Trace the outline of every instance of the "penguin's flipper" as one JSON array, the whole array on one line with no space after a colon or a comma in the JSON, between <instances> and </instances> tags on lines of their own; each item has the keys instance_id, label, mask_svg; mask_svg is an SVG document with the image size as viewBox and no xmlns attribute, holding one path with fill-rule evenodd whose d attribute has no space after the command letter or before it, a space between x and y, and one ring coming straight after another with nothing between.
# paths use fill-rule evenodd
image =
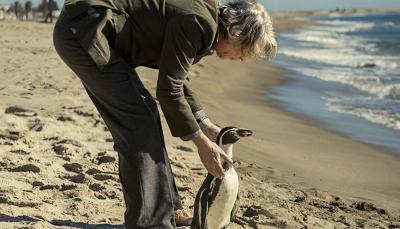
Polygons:
<instances>
[{"instance_id":1,"label":"penguin's flipper","mask_svg":"<svg viewBox=\"0 0 400 229\"><path fill-rule=\"evenodd\" d=\"M193 229L206 229L207 227L206 222L207 224L207 217L209 205L209 201L210 193L212 193L212 190L214 186L214 177L210 174L208 174L202 185L199 190L196 196L194 208L194 214L192 223L190 228Z\"/></svg>"},{"instance_id":2,"label":"penguin's flipper","mask_svg":"<svg viewBox=\"0 0 400 229\"><path fill-rule=\"evenodd\" d=\"M236 217L236 215L239 209L240 205L240 201L239 194L238 194L232 210L231 213L231 221L230 219L231 223Z\"/></svg>"}]
</instances>

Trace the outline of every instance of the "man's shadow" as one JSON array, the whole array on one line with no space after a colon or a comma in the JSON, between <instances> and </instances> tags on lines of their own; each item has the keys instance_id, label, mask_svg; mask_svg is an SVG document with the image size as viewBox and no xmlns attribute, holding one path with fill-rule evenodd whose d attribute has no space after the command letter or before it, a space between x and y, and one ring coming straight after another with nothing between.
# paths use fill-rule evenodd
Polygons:
<instances>
[{"instance_id":1,"label":"man's shadow","mask_svg":"<svg viewBox=\"0 0 400 229\"><path fill-rule=\"evenodd\" d=\"M124 225L106 224L92 224L80 222L74 222L70 220L53 220L49 222L49 223L56 226L66 226L74 228L83 228L104 229L115 229L113 228L124 229ZM41 221L41 219L35 218L28 216L10 216L3 214L0 213L0 222L36 222Z\"/></svg>"}]
</instances>

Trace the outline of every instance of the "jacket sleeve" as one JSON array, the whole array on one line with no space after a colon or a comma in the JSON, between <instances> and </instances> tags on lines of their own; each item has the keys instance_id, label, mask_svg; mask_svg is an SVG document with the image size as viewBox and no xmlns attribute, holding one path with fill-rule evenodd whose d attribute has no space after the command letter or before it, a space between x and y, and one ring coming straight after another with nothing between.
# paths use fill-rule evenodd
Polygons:
<instances>
[{"instance_id":1,"label":"jacket sleeve","mask_svg":"<svg viewBox=\"0 0 400 229\"><path fill-rule=\"evenodd\" d=\"M157 97L170 129L173 136L180 137L184 140L189 140L194 137L199 133L199 126L196 121L194 114L202 110L201 106L198 101L193 95L186 78L197 52L203 47L203 43L201 26L195 16L187 15L173 18L169 20L166 28L163 46L160 60L159 73L157 84Z\"/></svg>"},{"instance_id":2,"label":"jacket sleeve","mask_svg":"<svg viewBox=\"0 0 400 229\"><path fill-rule=\"evenodd\" d=\"M202 121L200 120L204 119L205 113L203 110L203 108L198 98L196 93L192 90L190 84L188 80L185 80L184 85L183 83L184 94L187 101L191 109L191 110L195 117L197 122Z\"/></svg>"}]
</instances>

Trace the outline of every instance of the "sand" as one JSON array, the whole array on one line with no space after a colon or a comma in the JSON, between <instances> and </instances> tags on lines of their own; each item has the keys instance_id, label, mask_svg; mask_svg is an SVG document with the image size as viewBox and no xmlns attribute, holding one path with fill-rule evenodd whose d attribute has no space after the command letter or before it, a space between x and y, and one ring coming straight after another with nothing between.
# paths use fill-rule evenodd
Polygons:
<instances>
[{"instance_id":1,"label":"sand","mask_svg":"<svg viewBox=\"0 0 400 229\"><path fill-rule=\"evenodd\" d=\"M285 82L288 72L260 61L238 62L219 60L215 57L208 57L191 69L190 78L210 118L220 126L233 125L254 130L255 135L238 143L234 150L235 167L240 176L240 187L241 206L237 217L230 228L341 228L356 227L375 228L400 227L400 178L400 160L398 156L325 130L318 127L316 123L297 117L274 108L274 103L269 96L268 86ZM0 81L0 228L122 228L124 205L117 172L117 156L112 147L112 139L99 115L85 93L80 82L59 58L52 47L51 36L53 25L30 22L0 21ZM191 213L195 194L206 174L192 143L172 137L163 118L168 151L186 211ZM154 94L157 72L141 68L137 70L148 89ZM301 26L299 22L286 22L281 19L280 30L286 24Z\"/></svg>"}]
</instances>

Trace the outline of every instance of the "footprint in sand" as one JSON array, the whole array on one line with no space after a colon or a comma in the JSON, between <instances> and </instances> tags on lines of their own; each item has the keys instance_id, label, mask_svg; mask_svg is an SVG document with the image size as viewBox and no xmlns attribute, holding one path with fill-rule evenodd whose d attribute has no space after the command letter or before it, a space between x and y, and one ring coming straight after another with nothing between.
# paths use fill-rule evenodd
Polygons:
<instances>
[{"instance_id":1,"label":"footprint in sand","mask_svg":"<svg viewBox=\"0 0 400 229\"><path fill-rule=\"evenodd\" d=\"M67 170L67 171L77 173L81 173L83 170L83 168L81 164L75 163L67 163L62 166Z\"/></svg>"},{"instance_id":2,"label":"footprint in sand","mask_svg":"<svg viewBox=\"0 0 400 229\"><path fill-rule=\"evenodd\" d=\"M87 112L79 109L75 109L73 110L77 115L85 117L93 117L95 116L94 113L90 112Z\"/></svg>"},{"instance_id":3,"label":"footprint in sand","mask_svg":"<svg viewBox=\"0 0 400 229\"><path fill-rule=\"evenodd\" d=\"M34 91L36 88L36 86L32 83L30 83L22 87L30 91Z\"/></svg>"},{"instance_id":4,"label":"footprint in sand","mask_svg":"<svg viewBox=\"0 0 400 229\"><path fill-rule=\"evenodd\" d=\"M32 184L33 187L39 187L44 186L44 183L40 181L34 181Z\"/></svg>"},{"instance_id":5,"label":"footprint in sand","mask_svg":"<svg viewBox=\"0 0 400 229\"><path fill-rule=\"evenodd\" d=\"M287 222L278 218L267 210L262 208L261 206L251 205L249 206L243 206L244 210L243 216L236 216L233 221L234 222L242 226L248 225L252 228L261 228L263 227L259 227L265 223L276 228L287 228L288 226ZM260 216L266 217L268 219L267 221L260 224L258 218L259 220Z\"/></svg>"},{"instance_id":6,"label":"footprint in sand","mask_svg":"<svg viewBox=\"0 0 400 229\"><path fill-rule=\"evenodd\" d=\"M8 114L13 114L17 116L26 117L32 117L37 116L37 113L33 111L17 106L10 106L5 109L5 113Z\"/></svg>"},{"instance_id":7,"label":"footprint in sand","mask_svg":"<svg viewBox=\"0 0 400 229\"><path fill-rule=\"evenodd\" d=\"M179 146L175 147L175 148L181 151L188 152L193 152L195 151L191 148L184 146Z\"/></svg>"},{"instance_id":8,"label":"footprint in sand","mask_svg":"<svg viewBox=\"0 0 400 229\"><path fill-rule=\"evenodd\" d=\"M194 167L189 169L192 169L190 170L197 171L201 171L205 168L201 167Z\"/></svg>"},{"instance_id":9,"label":"footprint in sand","mask_svg":"<svg viewBox=\"0 0 400 229\"><path fill-rule=\"evenodd\" d=\"M52 148L54 152L58 155L62 155L66 154L67 150L67 148L63 145L53 144L53 148Z\"/></svg>"},{"instance_id":10,"label":"footprint in sand","mask_svg":"<svg viewBox=\"0 0 400 229\"><path fill-rule=\"evenodd\" d=\"M33 164L26 164L24 165L13 168L12 168L8 171L13 172L29 172L38 173L40 172L40 168L37 166Z\"/></svg>"},{"instance_id":11,"label":"footprint in sand","mask_svg":"<svg viewBox=\"0 0 400 229\"><path fill-rule=\"evenodd\" d=\"M103 172L101 171L100 170L95 168L94 168L92 168L86 171L86 173L90 175L93 175L98 174Z\"/></svg>"},{"instance_id":12,"label":"footprint in sand","mask_svg":"<svg viewBox=\"0 0 400 229\"><path fill-rule=\"evenodd\" d=\"M94 174L93 177L95 179L99 181L112 180L117 181L117 179L110 175L106 174L102 174L96 173L98 174Z\"/></svg>"},{"instance_id":13,"label":"footprint in sand","mask_svg":"<svg viewBox=\"0 0 400 229\"><path fill-rule=\"evenodd\" d=\"M60 140L59 139L59 137L57 136L53 136L49 137L44 137L43 140L50 141Z\"/></svg>"},{"instance_id":14,"label":"footprint in sand","mask_svg":"<svg viewBox=\"0 0 400 229\"><path fill-rule=\"evenodd\" d=\"M89 185L89 189L93 190L91 191L99 192L105 189L106 189L106 187L98 183L94 183Z\"/></svg>"},{"instance_id":15,"label":"footprint in sand","mask_svg":"<svg viewBox=\"0 0 400 229\"><path fill-rule=\"evenodd\" d=\"M72 159L68 156L62 156L64 157L60 157L65 161L70 162L71 160Z\"/></svg>"},{"instance_id":16,"label":"footprint in sand","mask_svg":"<svg viewBox=\"0 0 400 229\"><path fill-rule=\"evenodd\" d=\"M276 219L276 217L267 210L261 207L262 206L251 205L247 207L243 214L243 216L248 217L256 217L261 215L265 216L269 218Z\"/></svg>"},{"instance_id":17,"label":"footprint in sand","mask_svg":"<svg viewBox=\"0 0 400 229\"><path fill-rule=\"evenodd\" d=\"M30 99L32 98L33 94L33 93L28 92L24 92L19 94L21 98Z\"/></svg>"},{"instance_id":18,"label":"footprint in sand","mask_svg":"<svg viewBox=\"0 0 400 229\"><path fill-rule=\"evenodd\" d=\"M91 111L86 111L82 109L79 108L81 107L73 107L69 108L65 107L64 109L69 109L79 116L81 116L85 118L91 122L93 123L93 127L103 126L104 131L108 131L108 130L104 122L100 117L98 113Z\"/></svg>"},{"instance_id":19,"label":"footprint in sand","mask_svg":"<svg viewBox=\"0 0 400 229\"><path fill-rule=\"evenodd\" d=\"M38 132L43 130L43 128L44 124L42 123L41 123L40 119L39 119L35 118L37 119L31 120L28 122L28 126L29 130L32 130Z\"/></svg>"},{"instance_id":20,"label":"footprint in sand","mask_svg":"<svg viewBox=\"0 0 400 229\"><path fill-rule=\"evenodd\" d=\"M14 201L9 199L5 197L0 196L0 204L11 205L19 207L36 207L42 204L39 203L24 201Z\"/></svg>"},{"instance_id":21,"label":"footprint in sand","mask_svg":"<svg viewBox=\"0 0 400 229\"><path fill-rule=\"evenodd\" d=\"M65 178L72 182L77 183L85 183L86 179L86 177L83 173L79 173L79 174L71 176L64 176L64 178Z\"/></svg>"},{"instance_id":22,"label":"footprint in sand","mask_svg":"<svg viewBox=\"0 0 400 229\"><path fill-rule=\"evenodd\" d=\"M21 149L15 149L17 150L10 150L11 153L13 153L21 155L28 155L31 153Z\"/></svg>"},{"instance_id":23,"label":"footprint in sand","mask_svg":"<svg viewBox=\"0 0 400 229\"><path fill-rule=\"evenodd\" d=\"M19 140L22 136L22 133L21 133L17 131L14 131L6 130L4 131L0 131L0 139L3 139L15 141Z\"/></svg>"},{"instance_id":24,"label":"footprint in sand","mask_svg":"<svg viewBox=\"0 0 400 229\"><path fill-rule=\"evenodd\" d=\"M99 199L103 200L107 199L106 196L102 195L104 194L99 193L95 193L95 197Z\"/></svg>"},{"instance_id":25,"label":"footprint in sand","mask_svg":"<svg viewBox=\"0 0 400 229\"><path fill-rule=\"evenodd\" d=\"M48 184L46 185L40 186L39 190L43 191L44 190L58 190L61 188L59 187L61 186L52 184Z\"/></svg>"},{"instance_id":26,"label":"footprint in sand","mask_svg":"<svg viewBox=\"0 0 400 229\"><path fill-rule=\"evenodd\" d=\"M183 192L191 190L190 189L190 187L177 187L178 191Z\"/></svg>"},{"instance_id":27,"label":"footprint in sand","mask_svg":"<svg viewBox=\"0 0 400 229\"><path fill-rule=\"evenodd\" d=\"M116 160L116 158L112 156L108 155L107 156L107 152L102 152L98 153L98 154L96 158L96 161L98 165L105 163L109 163L117 161Z\"/></svg>"},{"instance_id":28,"label":"footprint in sand","mask_svg":"<svg viewBox=\"0 0 400 229\"><path fill-rule=\"evenodd\" d=\"M71 122L75 121L73 118L63 114L61 115L59 115L56 119L59 121L65 122L67 121L71 121Z\"/></svg>"},{"instance_id":29,"label":"footprint in sand","mask_svg":"<svg viewBox=\"0 0 400 229\"><path fill-rule=\"evenodd\" d=\"M67 153L68 149L67 145L71 145L77 147L81 147L81 144L79 142L72 140L67 139L63 139L63 140L58 141L52 144L53 148L52 148L54 152L58 155L65 155Z\"/></svg>"},{"instance_id":30,"label":"footprint in sand","mask_svg":"<svg viewBox=\"0 0 400 229\"><path fill-rule=\"evenodd\" d=\"M356 209L360 211L369 212L371 212L375 211L380 214L383 215L387 214L388 213L387 210L376 207L373 203L369 203L364 201L359 201L351 204L350 207Z\"/></svg>"},{"instance_id":31,"label":"footprint in sand","mask_svg":"<svg viewBox=\"0 0 400 229\"><path fill-rule=\"evenodd\" d=\"M4 141L5 142L0 141L0 145L6 145L11 146L14 144L12 142ZM1 136L0 138L1 140Z\"/></svg>"},{"instance_id":32,"label":"footprint in sand","mask_svg":"<svg viewBox=\"0 0 400 229\"><path fill-rule=\"evenodd\" d=\"M62 184L60 188L58 189L61 191L65 191L72 190L78 187L77 186L76 184Z\"/></svg>"},{"instance_id":33,"label":"footprint in sand","mask_svg":"<svg viewBox=\"0 0 400 229\"><path fill-rule=\"evenodd\" d=\"M173 160L170 161L171 165L172 165L178 168L184 169L188 167L183 163L178 161L171 161Z\"/></svg>"},{"instance_id":34,"label":"footprint in sand","mask_svg":"<svg viewBox=\"0 0 400 229\"><path fill-rule=\"evenodd\" d=\"M117 193L115 191L111 190L106 192L105 191L105 195L110 199L117 199L118 197Z\"/></svg>"},{"instance_id":35,"label":"footprint in sand","mask_svg":"<svg viewBox=\"0 0 400 229\"><path fill-rule=\"evenodd\" d=\"M68 139L65 139L61 140L55 143L58 144L68 144L78 147L82 147L82 145L77 141Z\"/></svg>"}]
</instances>

